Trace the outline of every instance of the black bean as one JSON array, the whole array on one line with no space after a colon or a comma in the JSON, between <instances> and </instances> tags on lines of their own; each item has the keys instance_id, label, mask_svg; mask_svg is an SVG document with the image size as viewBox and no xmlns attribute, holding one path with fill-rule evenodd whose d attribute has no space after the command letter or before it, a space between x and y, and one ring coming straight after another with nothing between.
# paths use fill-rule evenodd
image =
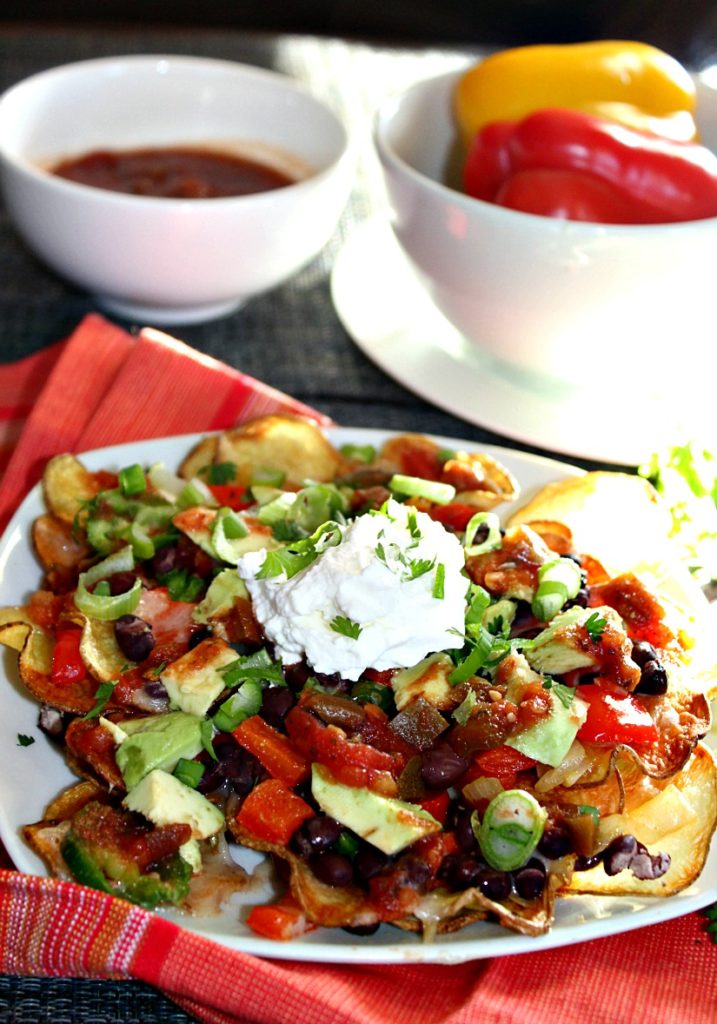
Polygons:
<instances>
[{"instance_id":1,"label":"black bean","mask_svg":"<svg viewBox=\"0 0 717 1024\"><path fill-rule=\"evenodd\" d=\"M439 870L440 877L445 879L453 889L464 889L476 886L481 875L486 866L475 857L460 853L447 855L443 860Z\"/></svg>"},{"instance_id":2,"label":"black bean","mask_svg":"<svg viewBox=\"0 0 717 1024\"><path fill-rule=\"evenodd\" d=\"M197 787L201 792L210 792L228 781L236 794L245 795L253 789L261 774L261 767L252 754L245 750L229 735L224 734L216 738L213 745L217 761L212 760L206 755L206 770Z\"/></svg>"},{"instance_id":3,"label":"black bean","mask_svg":"<svg viewBox=\"0 0 717 1024\"><path fill-rule=\"evenodd\" d=\"M548 819L538 846L539 852L549 859L557 859L568 854L572 848L572 843L569 831L564 822Z\"/></svg>"},{"instance_id":4,"label":"black bean","mask_svg":"<svg viewBox=\"0 0 717 1024\"><path fill-rule=\"evenodd\" d=\"M603 852L603 862L605 873L610 876L614 876L629 866L638 850L637 840L631 835L621 835L613 839Z\"/></svg>"},{"instance_id":5,"label":"black bean","mask_svg":"<svg viewBox=\"0 0 717 1024\"><path fill-rule=\"evenodd\" d=\"M456 840L461 850L466 851L470 851L476 848L477 842L471 823L471 818L473 813L473 809L468 807L459 806L452 816L452 829Z\"/></svg>"},{"instance_id":6,"label":"black bean","mask_svg":"<svg viewBox=\"0 0 717 1024\"><path fill-rule=\"evenodd\" d=\"M133 615L124 615L115 621L114 631L117 643L124 656L133 662L143 662L153 650L155 643L151 625L138 617Z\"/></svg>"},{"instance_id":7,"label":"black bean","mask_svg":"<svg viewBox=\"0 0 717 1024\"><path fill-rule=\"evenodd\" d=\"M152 558L151 565L154 576L158 577L166 575L178 567L179 555L179 549L174 545L168 545L159 549Z\"/></svg>"},{"instance_id":8,"label":"black bean","mask_svg":"<svg viewBox=\"0 0 717 1024\"><path fill-rule=\"evenodd\" d=\"M267 723L276 728L280 729L288 712L296 702L295 694L287 687L277 686L265 688L262 695L262 703L260 711L260 715Z\"/></svg>"},{"instance_id":9,"label":"black bean","mask_svg":"<svg viewBox=\"0 0 717 1024\"><path fill-rule=\"evenodd\" d=\"M38 717L38 726L44 733L50 737L59 739L63 736L66 729L66 717L62 712L47 704L43 704L40 709Z\"/></svg>"},{"instance_id":10,"label":"black bean","mask_svg":"<svg viewBox=\"0 0 717 1024\"><path fill-rule=\"evenodd\" d=\"M670 855L664 852L651 855L642 843L638 843L638 851L632 859L630 864L630 868L635 877L641 880L654 880L664 875L669 868L671 863Z\"/></svg>"},{"instance_id":11,"label":"black bean","mask_svg":"<svg viewBox=\"0 0 717 1024\"><path fill-rule=\"evenodd\" d=\"M468 767L467 761L446 744L442 744L425 752L422 757L421 776L426 786L432 789L445 789L458 780L466 771Z\"/></svg>"},{"instance_id":12,"label":"black bean","mask_svg":"<svg viewBox=\"0 0 717 1024\"><path fill-rule=\"evenodd\" d=\"M316 877L326 884L333 886L345 886L351 883L355 877L352 863L347 857L331 852L324 852L312 855L309 861L309 866Z\"/></svg>"},{"instance_id":13,"label":"black bean","mask_svg":"<svg viewBox=\"0 0 717 1024\"><path fill-rule=\"evenodd\" d=\"M110 594L114 596L128 592L134 586L136 579L135 573L128 571L122 571L113 574L107 578L110 590Z\"/></svg>"},{"instance_id":14,"label":"black bean","mask_svg":"<svg viewBox=\"0 0 717 1024\"><path fill-rule=\"evenodd\" d=\"M530 900L538 898L544 890L546 881L546 870L542 862L533 857L524 867L513 872L513 884L516 892L521 898Z\"/></svg>"},{"instance_id":15,"label":"black bean","mask_svg":"<svg viewBox=\"0 0 717 1024\"><path fill-rule=\"evenodd\" d=\"M192 650L205 640L211 638L212 636L211 630L207 627L203 627L193 631L190 635L188 644L188 648Z\"/></svg>"},{"instance_id":16,"label":"black bean","mask_svg":"<svg viewBox=\"0 0 717 1024\"><path fill-rule=\"evenodd\" d=\"M642 667L649 661L657 660L657 652L653 645L646 641L639 640L633 642L631 655L632 659L638 666Z\"/></svg>"},{"instance_id":17,"label":"black bean","mask_svg":"<svg viewBox=\"0 0 717 1024\"><path fill-rule=\"evenodd\" d=\"M599 865L602 860L602 855L598 853L588 856L577 856L574 863L574 871L579 872L589 870Z\"/></svg>"},{"instance_id":18,"label":"black bean","mask_svg":"<svg viewBox=\"0 0 717 1024\"><path fill-rule=\"evenodd\" d=\"M380 922L375 922L371 924L352 926L344 926L342 930L350 934L360 936L366 936L374 934L378 929L380 925Z\"/></svg>"},{"instance_id":19,"label":"black bean","mask_svg":"<svg viewBox=\"0 0 717 1024\"><path fill-rule=\"evenodd\" d=\"M389 856L369 844L362 844L355 856L354 861L354 869L359 880L366 881L378 874L391 862Z\"/></svg>"},{"instance_id":20,"label":"black bean","mask_svg":"<svg viewBox=\"0 0 717 1024\"><path fill-rule=\"evenodd\" d=\"M641 669L641 676L640 681L635 689L636 693L655 696L661 695L667 692L668 686L668 680L667 673L663 665L656 658L645 662Z\"/></svg>"},{"instance_id":21,"label":"black bean","mask_svg":"<svg viewBox=\"0 0 717 1024\"><path fill-rule=\"evenodd\" d=\"M337 842L341 834L341 825L336 820L325 814L319 814L305 821L294 833L291 839L291 846L299 855L308 858L312 855L326 850Z\"/></svg>"},{"instance_id":22,"label":"black bean","mask_svg":"<svg viewBox=\"0 0 717 1024\"><path fill-rule=\"evenodd\" d=\"M484 867L476 879L476 886L484 896L491 900L498 902L507 899L511 892L511 882L510 877L507 873L490 868Z\"/></svg>"},{"instance_id":23,"label":"black bean","mask_svg":"<svg viewBox=\"0 0 717 1024\"><path fill-rule=\"evenodd\" d=\"M417 887L427 881L431 874L431 869L425 860L414 854L407 854L400 859L398 863L398 870L396 882L397 886L402 886Z\"/></svg>"}]
</instances>

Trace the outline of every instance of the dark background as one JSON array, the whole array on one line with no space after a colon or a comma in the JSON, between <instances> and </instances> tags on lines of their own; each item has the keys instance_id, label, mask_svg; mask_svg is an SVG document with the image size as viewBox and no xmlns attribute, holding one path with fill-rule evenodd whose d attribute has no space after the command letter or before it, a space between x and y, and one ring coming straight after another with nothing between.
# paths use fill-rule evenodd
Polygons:
<instances>
[{"instance_id":1,"label":"dark background","mask_svg":"<svg viewBox=\"0 0 717 1024\"><path fill-rule=\"evenodd\" d=\"M717 4L712 0L513 0L4 0L0 5L0 20L28 20L103 23L189 26L308 33L374 41L432 45L451 44L491 46L518 45L531 42L566 42L600 38L634 39L652 43L693 66L705 65L717 52Z\"/></svg>"}]
</instances>

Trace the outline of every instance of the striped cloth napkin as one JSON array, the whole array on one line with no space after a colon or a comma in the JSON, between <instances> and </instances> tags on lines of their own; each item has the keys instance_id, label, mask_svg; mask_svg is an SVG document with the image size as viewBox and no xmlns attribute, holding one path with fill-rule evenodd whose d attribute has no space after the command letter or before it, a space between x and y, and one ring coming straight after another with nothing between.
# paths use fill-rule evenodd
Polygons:
<instances>
[{"instance_id":1,"label":"striped cloth napkin","mask_svg":"<svg viewBox=\"0 0 717 1024\"><path fill-rule=\"evenodd\" d=\"M543 952L478 961L460 965L332 966L259 959L230 950L147 911L78 885L20 874L0 858L0 924L0 973L28 976L61 976L143 980L155 986L199 1020L215 1024L474 1024L692 1024L714 1024L717 1019L717 951L697 913L654 927ZM145 330L136 339L96 315L88 316L69 339L12 366L0 366L0 518L4 523L51 454L182 432L221 429L253 415L280 410L326 419L280 393L155 331Z\"/></svg>"}]
</instances>

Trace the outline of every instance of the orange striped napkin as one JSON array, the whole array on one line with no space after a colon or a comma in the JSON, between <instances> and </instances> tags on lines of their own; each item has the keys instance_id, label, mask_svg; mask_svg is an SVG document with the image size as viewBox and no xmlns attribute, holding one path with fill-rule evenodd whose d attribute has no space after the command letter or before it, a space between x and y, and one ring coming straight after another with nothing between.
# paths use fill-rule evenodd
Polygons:
<instances>
[{"instance_id":1,"label":"orange striped napkin","mask_svg":"<svg viewBox=\"0 0 717 1024\"><path fill-rule=\"evenodd\" d=\"M697 913L658 926L550 951L454 965L336 966L262 960L230 950L137 907L74 884L37 878L0 868L0 973L28 976L63 976L142 980L156 986L195 1017L210 1024L486 1024L702 1024L717 1022L717 953ZM280 409L326 419L264 385L161 334L146 329L137 339L97 316L89 316L69 339L13 366L0 367L0 473L5 469L0 496L0 517L5 521L28 487L37 479L43 460L59 451L76 451L100 445L185 432L224 428L251 415Z\"/></svg>"}]
</instances>

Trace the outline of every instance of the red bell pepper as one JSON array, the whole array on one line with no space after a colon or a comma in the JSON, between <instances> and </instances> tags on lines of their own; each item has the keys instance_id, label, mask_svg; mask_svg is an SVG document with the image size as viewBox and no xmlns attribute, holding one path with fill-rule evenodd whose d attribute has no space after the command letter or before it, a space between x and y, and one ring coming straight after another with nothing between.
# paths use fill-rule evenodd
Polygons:
<instances>
[{"instance_id":1,"label":"red bell pepper","mask_svg":"<svg viewBox=\"0 0 717 1024\"><path fill-rule=\"evenodd\" d=\"M463 785L480 777L496 778L502 783L505 789L515 788L517 784L517 776L519 772L526 771L535 766L539 762L506 744L498 747L489 749L477 754L462 781Z\"/></svg>"},{"instance_id":2,"label":"red bell pepper","mask_svg":"<svg viewBox=\"0 0 717 1024\"><path fill-rule=\"evenodd\" d=\"M236 511L240 511L250 507L252 502L247 500L246 489L242 486L234 484L209 484L209 489L221 506L228 507Z\"/></svg>"},{"instance_id":3,"label":"red bell pepper","mask_svg":"<svg viewBox=\"0 0 717 1024\"><path fill-rule=\"evenodd\" d=\"M287 845L292 835L303 822L316 814L311 806L295 793L283 782L277 779L267 779L256 786L246 797L236 815L237 822L254 836L265 841L282 845Z\"/></svg>"},{"instance_id":4,"label":"red bell pepper","mask_svg":"<svg viewBox=\"0 0 717 1024\"><path fill-rule=\"evenodd\" d=\"M292 788L308 777L309 765L305 758L285 736L266 722L257 714L244 720L233 732L233 736L242 747L252 753L271 776L281 780Z\"/></svg>"},{"instance_id":5,"label":"red bell pepper","mask_svg":"<svg viewBox=\"0 0 717 1024\"><path fill-rule=\"evenodd\" d=\"M530 212L610 223L660 223L697 220L717 216L717 156L705 147L693 142L677 142L592 115L568 109L544 109L510 126L505 121L486 126L475 138L464 167L465 191L478 198ZM538 172L562 172L559 176ZM523 175L512 184L512 177Z\"/></svg>"},{"instance_id":6,"label":"red bell pepper","mask_svg":"<svg viewBox=\"0 0 717 1024\"><path fill-rule=\"evenodd\" d=\"M443 506L434 505L427 510L430 517L435 520L441 523L446 527L456 532L464 532L469 521L475 515L477 510L475 506L457 502L453 502Z\"/></svg>"},{"instance_id":7,"label":"red bell pepper","mask_svg":"<svg viewBox=\"0 0 717 1024\"><path fill-rule=\"evenodd\" d=\"M268 905L260 905L253 907L246 919L247 925L256 933L266 938L278 941L288 941L315 929L316 925L309 921L300 907L291 897L287 896L276 903Z\"/></svg>"},{"instance_id":8,"label":"red bell pepper","mask_svg":"<svg viewBox=\"0 0 717 1024\"><path fill-rule=\"evenodd\" d=\"M82 632L80 628L72 626L67 628L62 628L58 630L53 651L51 673L51 677L53 684L69 686L86 678L87 672L80 651Z\"/></svg>"},{"instance_id":9,"label":"red bell pepper","mask_svg":"<svg viewBox=\"0 0 717 1024\"><path fill-rule=\"evenodd\" d=\"M634 696L617 692L614 687L596 682L576 687L578 696L588 703L589 707L586 720L577 733L577 739L581 742L599 746L614 746L620 743L632 746L640 746L657 742L658 732L652 717Z\"/></svg>"}]
</instances>

